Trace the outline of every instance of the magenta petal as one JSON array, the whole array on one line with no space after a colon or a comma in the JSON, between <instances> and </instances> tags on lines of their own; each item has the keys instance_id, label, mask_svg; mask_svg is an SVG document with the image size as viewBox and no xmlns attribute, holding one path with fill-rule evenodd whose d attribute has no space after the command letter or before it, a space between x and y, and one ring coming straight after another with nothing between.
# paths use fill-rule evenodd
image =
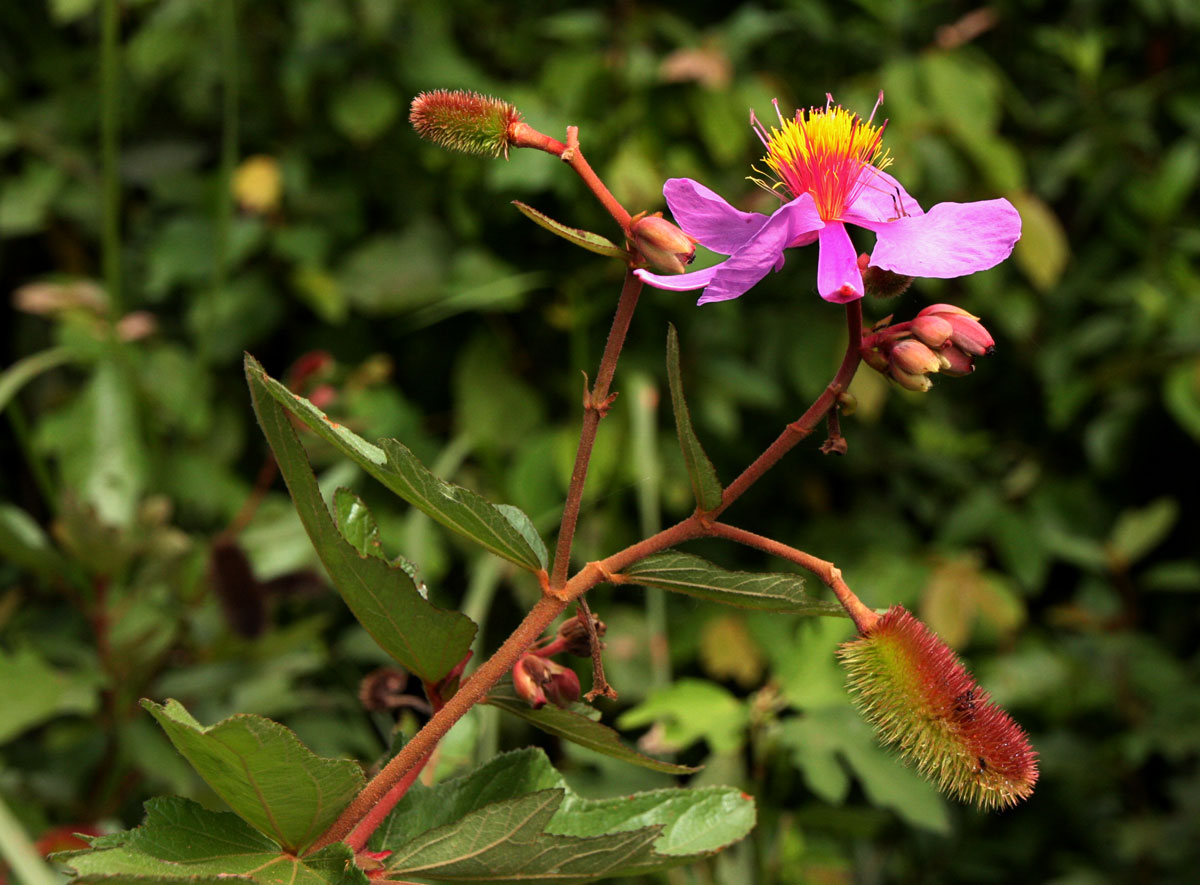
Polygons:
<instances>
[{"instance_id":1,"label":"magenta petal","mask_svg":"<svg viewBox=\"0 0 1200 885\"><path fill-rule=\"evenodd\" d=\"M686 291L702 288L708 285L724 262L715 266L683 274L670 274L662 275L649 272L643 269L634 270L635 275L650 285L661 289L673 291Z\"/></svg>"},{"instance_id":2,"label":"magenta petal","mask_svg":"<svg viewBox=\"0 0 1200 885\"><path fill-rule=\"evenodd\" d=\"M842 216L842 221L857 224L861 222L890 222L900 217L924 214L921 206L893 176L872 166L867 166L862 170L859 180L862 187L858 197Z\"/></svg>"},{"instance_id":3,"label":"magenta petal","mask_svg":"<svg viewBox=\"0 0 1200 885\"><path fill-rule=\"evenodd\" d=\"M788 245L804 233L822 225L811 196L806 193L776 210L759 232L752 237L727 260L718 266L718 272L697 303L701 304L737 298L758 282L773 268L777 271L782 266L783 252Z\"/></svg>"},{"instance_id":4,"label":"magenta petal","mask_svg":"<svg viewBox=\"0 0 1200 885\"><path fill-rule=\"evenodd\" d=\"M823 299L836 303L845 303L863 297L862 277L857 262L857 254L843 223L829 221L819 233L819 249L817 283L819 293Z\"/></svg>"},{"instance_id":5,"label":"magenta petal","mask_svg":"<svg viewBox=\"0 0 1200 885\"><path fill-rule=\"evenodd\" d=\"M694 237L706 248L725 255L732 255L767 223L769 216L737 210L714 192L694 180L683 178L669 179L664 185L663 192L675 221L686 233Z\"/></svg>"},{"instance_id":6,"label":"magenta petal","mask_svg":"<svg viewBox=\"0 0 1200 885\"><path fill-rule=\"evenodd\" d=\"M925 215L902 218L892 223L861 225L877 232L877 243L871 257L871 265L909 276L951 278L991 268L1009 256L1021 233L1021 220L1018 212L1006 199L968 203L939 203Z\"/></svg>"}]
</instances>

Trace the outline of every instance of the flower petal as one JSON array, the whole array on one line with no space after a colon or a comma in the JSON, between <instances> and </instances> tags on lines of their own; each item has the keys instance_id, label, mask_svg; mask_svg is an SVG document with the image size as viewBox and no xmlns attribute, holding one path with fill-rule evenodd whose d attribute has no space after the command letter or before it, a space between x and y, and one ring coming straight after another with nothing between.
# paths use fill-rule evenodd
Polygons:
<instances>
[{"instance_id":1,"label":"flower petal","mask_svg":"<svg viewBox=\"0 0 1200 885\"><path fill-rule=\"evenodd\" d=\"M643 269L634 270L635 275L650 285L661 289L673 291L686 291L702 288L708 285L723 263L711 267L683 274L670 274L662 275L652 273Z\"/></svg>"},{"instance_id":2,"label":"flower petal","mask_svg":"<svg viewBox=\"0 0 1200 885\"><path fill-rule=\"evenodd\" d=\"M1021 220L1018 212L1006 199L968 203L939 203L925 215L904 217L889 223L855 222L877 233L877 243L871 257L871 265L909 276L951 278L991 268L1009 256L1021 233Z\"/></svg>"},{"instance_id":3,"label":"flower petal","mask_svg":"<svg viewBox=\"0 0 1200 885\"><path fill-rule=\"evenodd\" d=\"M857 254L844 225L840 222L830 221L819 233L819 249L817 282L819 293L823 299L836 303L846 303L863 297L863 287L862 276L857 263Z\"/></svg>"},{"instance_id":4,"label":"flower petal","mask_svg":"<svg viewBox=\"0 0 1200 885\"><path fill-rule=\"evenodd\" d=\"M858 197L842 216L842 220L856 224L863 222L890 222L900 217L922 215L923 211L919 204L893 176L872 166L865 166L858 178L862 188Z\"/></svg>"},{"instance_id":5,"label":"flower petal","mask_svg":"<svg viewBox=\"0 0 1200 885\"><path fill-rule=\"evenodd\" d=\"M781 207L770 217L765 225L727 260L718 266L718 271L697 304L727 300L738 297L758 282L773 268L777 271L782 266L783 250L799 236L823 225L810 194L805 194Z\"/></svg>"},{"instance_id":6,"label":"flower petal","mask_svg":"<svg viewBox=\"0 0 1200 885\"><path fill-rule=\"evenodd\" d=\"M684 178L669 179L662 190L676 223L688 234L694 237L705 247L720 254L731 255L760 230L768 222L768 216L758 213L744 212L736 209L714 192L696 181Z\"/></svg>"}]
</instances>

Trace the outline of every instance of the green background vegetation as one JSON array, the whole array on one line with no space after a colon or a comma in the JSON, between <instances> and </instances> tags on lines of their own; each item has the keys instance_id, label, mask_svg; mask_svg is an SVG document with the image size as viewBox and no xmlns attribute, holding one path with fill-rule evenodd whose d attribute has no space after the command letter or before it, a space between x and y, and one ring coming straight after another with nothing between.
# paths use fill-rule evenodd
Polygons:
<instances>
[{"instance_id":1,"label":"green background vegetation","mask_svg":"<svg viewBox=\"0 0 1200 885\"><path fill-rule=\"evenodd\" d=\"M1022 212L1025 232L1012 261L966 280L921 281L897 301L867 304L869 320L948 300L984 317L999 347L972 375L911 396L862 369L843 459L802 446L729 513L729 520L837 562L866 603L909 605L961 652L987 688L1026 726L1042 756L1042 782L1027 805L997 816L948 805L879 750L847 707L831 654L848 622L753 616L692 601L600 587L591 602L609 626L607 661L621 699L603 710L648 749L707 766L696 782L740 784L760 802L757 834L713 863L663 876L668 882L1186 882L1200 857L1197 444L1200 440L1200 288L1196 185L1200 167L1200 8L1188 0L955 2L629 3L572 6L445 0L133 0L119 4L117 53L102 66L103 5L94 0L5 3L0 13L0 274L3 363L35 376L5 407L0 458L0 794L28 831L137 824L145 797L170 792L213 801L136 701L177 697L205 724L240 710L279 718L320 753L375 759L390 723L358 705L358 680L385 660L312 568L314 555L278 483L239 538L259 582L222 609L206 568L212 543L248 499L265 453L241 372L243 350L280 378L308 350L330 352L331 414L366 437L397 436L441 475L526 510L545 534L553 532L577 433L582 371L594 372L622 276L620 265L565 246L508 205L518 198L567 223L616 237L610 221L571 174L546 155L519 151L508 163L450 154L418 139L406 123L408 101L424 88L467 88L506 97L548 135L576 123L589 159L630 211L660 209L665 178L694 176L744 208L771 208L745 177L759 154L746 113L837 101L865 114L883 88L893 172L922 203L1008 196ZM690 491L670 426L662 358L668 321L679 328L692 417L727 482L823 389L839 358L842 313L815 295L815 250L805 250L740 301L696 308L691 296L646 290L616 382L622 396L601 429L576 552L583 563L690 511ZM415 560L435 599L481 620L485 649L504 635L537 592L526 576L461 545L315 444L323 487L352 486L372 504L389 551ZM438 762L443 776L538 737L486 712L456 728ZM666 784L671 779L546 744L577 792L598 797ZM230 173L249 155L271 156L283 176L279 206L260 213L233 204ZM733 568L785 570L748 550L701 544L695 550ZM114 344L115 321L136 310L153 317L153 333ZM81 280L108 290L97 306Z\"/></svg>"}]
</instances>

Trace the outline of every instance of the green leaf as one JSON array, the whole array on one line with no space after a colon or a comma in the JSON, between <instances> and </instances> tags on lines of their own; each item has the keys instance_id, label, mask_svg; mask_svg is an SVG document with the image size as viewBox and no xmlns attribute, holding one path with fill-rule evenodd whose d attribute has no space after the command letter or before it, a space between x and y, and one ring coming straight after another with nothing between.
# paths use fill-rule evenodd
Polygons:
<instances>
[{"instance_id":1,"label":"green leaf","mask_svg":"<svg viewBox=\"0 0 1200 885\"><path fill-rule=\"evenodd\" d=\"M803 576L783 573L758 573L729 571L693 554L670 550L644 558L615 576L617 583L634 583L644 586L655 587L704 599L745 608L777 612L813 615L846 616L842 607L834 602L813 599L805 593Z\"/></svg>"},{"instance_id":2,"label":"green leaf","mask_svg":"<svg viewBox=\"0 0 1200 885\"><path fill-rule=\"evenodd\" d=\"M68 479L68 484L78 490L83 501L94 506L101 521L120 527L129 526L133 521L145 486L147 459L142 443L137 401L131 378L116 357L98 362L86 393L88 413L87 456L80 462L83 475Z\"/></svg>"},{"instance_id":3,"label":"green leaf","mask_svg":"<svg viewBox=\"0 0 1200 885\"><path fill-rule=\"evenodd\" d=\"M461 613L441 610L424 599L404 567L393 567L377 556L365 555L342 534L331 519L304 452L284 410L267 393L271 390L264 376L248 363L247 374L258 419L274 452L307 533L340 594L357 619L387 653L424 681L435 682L445 676L467 653L477 627ZM359 516L359 524L350 523L350 531L362 541L369 532ZM345 447L367 444L355 436ZM327 428L331 436L345 434L341 429ZM289 400L297 401L284 389Z\"/></svg>"},{"instance_id":4,"label":"green leaf","mask_svg":"<svg viewBox=\"0 0 1200 885\"><path fill-rule=\"evenodd\" d=\"M357 83L336 92L331 109L331 118L336 129L355 142L366 143L375 140L393 123L400 109L400 103L394 89L379 81L366 81Z\"/></svg>"},{"instance_id":5,"label":"green leaf","mask_svg":"<svg viewBox=\"0 0 1200 885\"><path fill-rule=\"evenodd\" d=\"M517 696L511 684L507 682L497 686L489 693L485 702L527 721L542 731L616 759L649 769L669 774L687 774L695 772L697 768L665 762L642 754L624 744L616 731L581 713L551 705L535 710L525 701Z\"/></svg>"},{"instance_id":6,"label":"green leaf","mask_svg":"<svg viewBox=\"0 0 1200 885\"><path fill-rule=\"evenodd\" d=\"M99 676L89 677L61 672L51 667L34 648L22 648L9 654L0 649L0 721L0 744L26 730L57 716L67 714L91 715L97 709L99 701Z\"/></svg>"},{"instance_id":7,"label":"green leaf","mask_svg":"<svg viewBox=\"0 0 1200 885\"><path fill-rule=\"evenodd\" d=\"M5 560L46 580L53 578L67 578L71 573L69 563L55 547L43 529L27 512L12 504L2 503L0 507L0 554Z\"/></svg>"},{"instance_id":8,"label":"green leaf","mask_svg":"<svg viewBox=\"0 0 1200 885\"><path fill-rule=\"evenodd\" d=\"M869 801L877 807L890 809L909 824L946 835L951 831L951 823L945 803L934 787L877 744L869 726L848 706L811 711L800 717L789 718L781 724L778 735L781 745L791 749L794 762L802 772L809 788L826 801L841 805L849 793L849 782L846 771L838 764L839 756L858 779Z\"/></svg>"},{"instance_id":9,"label":"green leaf","mask_svg":"<svg viewBox=\"0 0 1200 885\"><path fill-rule=\"evenodd\" d=\"M334 494L334 508L338 528L344 538L361 556L373 556L380 559L386 559L376 522L361 498L346 488L338 488Z\"/></svg>"},{"instance_id":10,"label":"green leaf","mask_svg":"<svg viewBox=\"0 0 1200 885\"><path fill-rule=\"evenodd\" d=\"M546 555L543 543L534 544L528 536L529 519L513 520L508 509L502 509L470 490L446 482L430 473L407 448L395 440L382 440L382 448L371 444L344 428L331 422L326 415L305 399L293 394L277 381L269 377L252 357L246 356L246 372L252 388L266 391L284 408L391 490L436 521L513 563L534 572L546 569Z\"/></svg>"},{"instance_id":11,"label":"green leaf","mask_svg":"<svg viewBox=\"0 0 1200 885\"><path fill-rule=\"evenodd\" d=\"M63 346L43 350L23 358L5 368L0 374L0 411L4 410L8 403L24 385L39 375L53 368L71 361L77 356L72 348Z\"/></svg>"},{"instance_id":12,"label":"green leaf","mask_svg":"<svg viewBox=\"0 0 1200 885\"><path fill-rule=\"evenodd\" d=\"M667 344L667 364L668 380L678 437L695 498L701 510L710 512L720 505L723 491L720 481L693 428L689 410L684 397L679 361L680 357L677 331L673 325L669 325Z\"/></svg>"},{"instance_id":13,"label":"green leaf","mask_svg":"<svg viewBox=\"0 0 1200 885\"><path fill-rule=\"evenodd\" d=\"M565 239L574 244L597 254L624 260L628 258L627 251L619 247L603 236L584 230L568 227L524 203L515 200L511 203L523 214L545 229Z\"/></svg>"},{"instance_id":14,"label":"green leaf","mask_svg":"<svg viewBox=\"0 0 1200 885\"><path fill-rule=\"evenodd\" d=\"M1179 519L1179 504L1175 499L1162 497L1141 508L1124 510L1119 516L1109 539L1110 550L1125 564L1135 563L1164 541Z\"/></svg>"},{"instance_id":15,"label":"green leaf","mask_svg":"<svg viewBox=\"0 0 1200 885\"><path fill-rule=\"evenodd\" d=\"M262 885L366 885L366 877L354 863L352 849L340 842L303 858L281 852L280 847L231 813L209 811L191 800L177 797L160 797L146 802L147 819L139 828L94 839L90 850L60 853L54 858L77 872L76 882L142 885L157 883L210 883L236 881L258 882Z\"/></svg>"},{"instance_id":16,"label":"green leaf","mask_svg":"<svg viewBox=\"0 0 1200 885\"><path fill-rule=\"evenodd\" d=\"M1022 234L1014 249L1014 260L1038 290L1045 292L1056 286L1065 269L1070 256L1067 235L1052 208L1028 191L1012 194L1012 201L1022 218Z\"/></svg>"},{"instance_id":17,"label":"green leaf","mask_svg":"<svg viewBox=\"0 0 1200 885\"><path fill-rule=\"evenodd\" d=\"M366 783L357 762L318 757L305 747L290 729L263 717L239 714L204 728L178 702L170 699L164 707L144 699L143 706L155 717L179 752L238 816L294 854L301 851L323 833Z\"/></svg>"},{"instance_id":18,"label":"green leaf","mask_svg":"<svg viewBox=\"0 0 1200 885\"><path fill-rule=\"evenodd\" d=\"M661 744L673 750L681 750L702 739L706 741L714 753L728 753L738 751L745 742L745 729L749 720L749 710L740 700L719 685L704 680L684 678L652 692L644 702L624 712L616 722L621 729L636 728L653 724L661 726Z\"/></svg>"},{"instance_id":19,"label":"green leaf","mask_svg":"<svg viewBox=\"0 0 1200 885\"><path fill-rule=\"evenodd\" d=\"M540 750L529 749L499 756L469 775L428 789L418 786L409 792L374 836L371 847L394 852L385 862L391 876L417 876L443 882L585 881L610 876L628 876L666 868L717 852L745 836L754 825L754 802L734 788L714 787L698 790L667 789L606 800L587 800L574 795Z\"/></svg>"}]
</instances>

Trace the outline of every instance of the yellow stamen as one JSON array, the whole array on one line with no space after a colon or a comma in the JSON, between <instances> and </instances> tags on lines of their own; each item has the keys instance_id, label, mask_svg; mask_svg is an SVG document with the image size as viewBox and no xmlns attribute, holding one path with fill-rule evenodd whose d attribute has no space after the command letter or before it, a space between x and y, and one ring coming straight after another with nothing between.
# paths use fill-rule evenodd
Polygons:
<instances>
[{"instance_id":1,"label":"yellow stamen","mask_svg":"<svg viewBox=\"0 0 1200 885\"><path fill-rule=\"evenodd\" d=\"M767 150L764 160L776 178L775 184L759 183L773 191L783 187L793 199L805 193L811 194L821 218L826 221L837 221L857 198L866 184L861 171L868 166L881 170L892 163L888 152L882 148L882 132L887 123L875 127L870 120L863 121L858 115L830 102L826 107L797 111L793 119L785 121L780 114L780 128L772 127L769 132L752 116L752 123Z\"/></svg>"}]
</instances>

